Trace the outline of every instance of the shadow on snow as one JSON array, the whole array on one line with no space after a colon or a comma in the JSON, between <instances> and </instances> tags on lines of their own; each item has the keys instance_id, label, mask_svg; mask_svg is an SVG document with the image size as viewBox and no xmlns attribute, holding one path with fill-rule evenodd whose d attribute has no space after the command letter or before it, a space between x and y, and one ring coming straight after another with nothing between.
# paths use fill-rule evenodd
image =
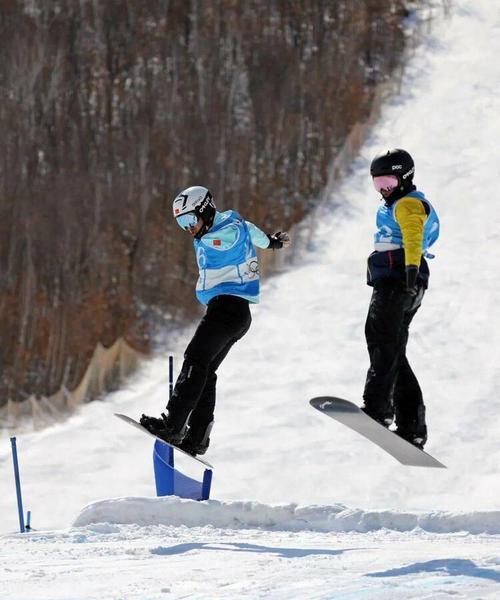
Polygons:
<instances>
[{"instance_id":1,"label":"shadow on snow","mask_svg":"<svg viewBox=\"0 0 500 600\"><path fill-rule=\"evenodd\" d=\"M473 561L465 559L439 559L420 563L416 563L403 567L380 572L370 573L366 575L369 577L396 577L410 574L436 572L454 576L462 576L475 577L487 579L500 583L500 571L486 568L478 567Z\"/></svg>"},{"instance_id":2,"label":"shadow on snow","mask_svg":"<svg viewBox=\"0 0 500 600\"><path fill-rule=\"evenodd\" d=\"M230 551L235 552L266 553L286 558L299 558L318 555L328 555L333 556L342 554L347 551L358 550L353 548L334 550L330 549L300 548L285 548L264 546L244 543L220 543L215 544L205 543L186 543L168 547L158 547L151 550L151 554L166 556L185 553L195 550Z\"/></svg>"}]
</instances>

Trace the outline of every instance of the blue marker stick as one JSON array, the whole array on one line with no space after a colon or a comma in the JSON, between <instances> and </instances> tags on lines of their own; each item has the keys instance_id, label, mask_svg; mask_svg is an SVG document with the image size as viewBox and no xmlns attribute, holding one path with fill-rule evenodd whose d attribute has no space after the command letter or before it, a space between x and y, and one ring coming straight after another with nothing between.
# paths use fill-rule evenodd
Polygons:
<instances>
[{"instance_id":1,"label":"blue marker stick","mask_svg":"<svg viewBox=\"0 0 500 600\"><path fill-rule=\"evenodd\" d=\"M22 499L21 487L18 462L16 441L16 437L10 438L12 449L13 462L15 479L17 500L19 517L20 532L25 533L24 517Z\"/></svg>"}]
</instances>

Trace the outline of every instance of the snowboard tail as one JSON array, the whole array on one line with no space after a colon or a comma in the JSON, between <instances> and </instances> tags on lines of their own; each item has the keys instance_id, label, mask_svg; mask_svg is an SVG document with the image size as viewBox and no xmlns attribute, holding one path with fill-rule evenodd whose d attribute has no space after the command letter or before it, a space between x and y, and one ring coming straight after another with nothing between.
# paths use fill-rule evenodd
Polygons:
<instances>
[{"instance_id":1,"label":"snowboard tail","mask_svg":"<svg viewBox=\"0 0 500 600\"><path fill-rule=\"evenodd\" d=\"M118 413L114 413L115 416L127 423L158 440L164 444L171 447L192 459L198 462L211 469L213 469L212 465L206 461L202 459L192 455L178 447L166 441L160 437L152 433L138 422L130 417L126 415Z\"/></svg>"},{"instance_id":2,"label":"snowboard tail","mask_svg":"<svg viewBox=\"0 0 500 600\"><path fill-rule=\"evenodd\" d=\"M427 453L405 440L364 413L357 405L344 399L327 396L312 398L310 403L315 409L355 431L374 443L391 455L403 465L423 467L444 468L447 467Z\"/></svg>"}]
</instances>

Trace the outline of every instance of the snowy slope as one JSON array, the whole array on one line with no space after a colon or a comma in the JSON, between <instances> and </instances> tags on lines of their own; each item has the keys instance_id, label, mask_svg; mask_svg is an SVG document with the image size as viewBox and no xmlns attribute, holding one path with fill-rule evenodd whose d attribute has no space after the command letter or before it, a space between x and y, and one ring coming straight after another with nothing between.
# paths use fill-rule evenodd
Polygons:
<instances>
[{"instance_id":1,"label":"snowy slope","mask_svg":"<svg viewBox=\"0 0 500 600\"><path fill-rule=\"evenodd\" d=\"M500 453L496 390L500 387L499 279L500 214L496 209L500 165L497 158L500 135L500 2L456 0L451 19L440 21L409 63L402 93L388 104L349 176L331 199L343 209L322 211L313 249L285 273L263 285L262 303L253 309L253 326L246 338L236 346L219 371L218 408L208 459L216 466L211 496L222 502L207 510L179 502L171 513L155 500L135 503L137 520L130 519L131 497L154 496L150 440L111 416L115 410L132 415L163 410L168 393L166 356L154 360L122 391L87 406L68 421L40 432L18 435L26 508L32 510L36 529L68 527L86 504L121 496L127 518L112 520L110 514L120 514L113 502L94 505L82 511L74 529L0 538L0 598L360 598L447 598L499 598ZM446 471L405 468L371 444L312 410L306 401L315 395L336 394L360 403L367 363L363 327L371 289L364 285L365 258L370 251L377 200L367 172L372 155L389 146L404 146L416 158L416 181L439 211L443 229L432 265L431 286L414 324L408 354L422 385L428 409L429 451L449 467ZM0 533L16 531L17 521L7 434L0 439ZM293 526L271 520L243 520L232 501L242 501L250 514L276 514L276 504L297 503L317 520L296 519ZM339 503L358 511L359 518L335 529ZM178 367L191 330L183 332L172 348ZM158 518L158 514L175 514L191 527ZM438 522L445 525L437 529L421 524Z\"/></svg>"}]
</instances>

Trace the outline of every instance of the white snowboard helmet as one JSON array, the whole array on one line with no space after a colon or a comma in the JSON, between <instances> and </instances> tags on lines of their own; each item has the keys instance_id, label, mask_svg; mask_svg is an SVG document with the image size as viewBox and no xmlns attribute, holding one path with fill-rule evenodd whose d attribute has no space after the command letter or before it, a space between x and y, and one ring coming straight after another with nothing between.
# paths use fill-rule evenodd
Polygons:
<instances>
[{"instance_id":1,"label":"white snowboard helmet","mask_svg":"<svg viewBox=\"0 0 500 600\"><path fill-rule=\"evenodd\" d=\"M192 186L182 191L173 201L173 215L179 225L182 229L187 230L195 226L200 217L204 225L196 237L201 237L212 226L216 211L215 204L213 200L213 196L207 188L202 186Z\"/></svg>"}]
</instances>

